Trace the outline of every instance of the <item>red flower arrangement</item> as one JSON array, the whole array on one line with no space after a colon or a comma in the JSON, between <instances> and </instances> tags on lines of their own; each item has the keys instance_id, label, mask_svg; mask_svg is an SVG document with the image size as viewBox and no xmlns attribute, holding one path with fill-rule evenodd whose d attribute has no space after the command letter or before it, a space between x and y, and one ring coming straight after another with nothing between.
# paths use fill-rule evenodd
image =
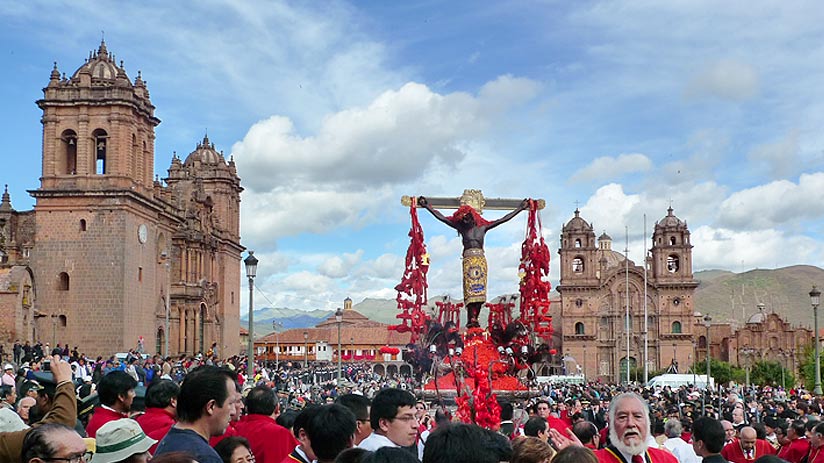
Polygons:
<instances>
[{"instance_id":1,"label":"red flower arrangement","mask_svg":"<svg viewBox=\"0 0 824 463\"><path fill-rule=\"evenodd\" d=\"M379 350L381 354L387 354L396 355L400 353L400 349L396 347L386 346L382 346Z\"/></svg>"}]
</instances>

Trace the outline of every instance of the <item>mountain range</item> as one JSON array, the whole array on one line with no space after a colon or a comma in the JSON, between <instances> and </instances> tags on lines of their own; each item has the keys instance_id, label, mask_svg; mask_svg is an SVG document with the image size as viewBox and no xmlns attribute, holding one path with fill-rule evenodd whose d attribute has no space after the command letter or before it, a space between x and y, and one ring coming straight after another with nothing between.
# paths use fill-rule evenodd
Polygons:
<instances>
[{"instance_id":1,"label":"mountain range","mask_svg":"<svg viewBox=\"0 0 824 463\"><path fill-rule=\"evenodd\" d=\"M766 312L776 312L795 326L812 327L813 323L809 293L813 285L824 288L824 269L805 264L775 269L756 269L740 273L723 270L708 270L696 272L693 277L700 283L694 295L693 301L696 312L712 315L714 323L729 322L740 326L754 314L758 312L758 304L764 304ZM255 310L255 332L259 336L273 332L273 321L281 322L283 330L310 327L334 315L334 311L320 309L309 311L285 308L263 308ZM367 299L353 305L353 309L373 320L389 324L397 323L397 305L394 299ZM248 325L248 314L241 314L241 326ZM558 294L553 291L550 295L551 300L557 300ZM429 298L434 301L437 296Z\"/></svg>"}]
</instances>

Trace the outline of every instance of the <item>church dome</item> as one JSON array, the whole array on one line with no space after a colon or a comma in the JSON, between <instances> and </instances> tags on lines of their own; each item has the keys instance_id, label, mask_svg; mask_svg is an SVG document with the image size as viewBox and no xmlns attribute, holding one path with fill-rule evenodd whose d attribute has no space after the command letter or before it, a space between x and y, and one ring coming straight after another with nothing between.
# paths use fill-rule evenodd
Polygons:
<instances>
[{"instance_id":1,"label":"church dome","mask_svg":"<svg viewBox=\"0 0 824 463\"><path fill-rule=\"evenodd\" d=\"M605 232L603 232L601 236L598 238L600 242L601 241L612 241L612 238Z\"/></svg>"},{"instance_id":2,"label":"church dome","mask_svg":"<svg viewBox=\"0 0 824 463\"><path fill-rule=\"evenodd\" d=\"M669 213L665 217L658 222L658 225L665 227L677 227L686 224L674 215L672 207L669 207L667 211Z\"/></svg>"},{"instance_id":3,"label":"church dome","mask_svg":"<svg viewBox=\"0 0 824 463\"><path fill-rule=\"evenodd\" d=\"M80 74L89 74L94 82L113 82L119 77L125 77L125 71L117 66L114 59L114 55L108 52L105 42L101 41L101 44L96 52L91 52L89 59L79 68L75 72L72 77L73 79L78 78Z\"/></svg>"},{"instance_id":4,"label":"church dome","mask_svg":"<svg viewBox=\"0 0 824 463\"><path fill-rule=\"evenodd\" d=\"M189 154L184 163L185 166L189 166L196 162L205 165L224 165L225 163L223 156L215 150L214 144L209 141L208 136L204 136L203 140L197 144L196 150Z\"/></svg>"},{"instance_id":5,"label":"church dome","mask_svg":"<svg viewBox=\"0 0 824 463\"><path fill-rule=\"evenodd\" d=\"M590 231L592 228L584 219L580 217L580 211L576 208L575 213L574 211L575 216L563 227L563 231Z\"/></svg>"},{"instance_id":6,"label":"church dome","mask_svg":"<svg viewBox=\"0 0 824 463\"><path fill-rule=\"evenodd\" d=\"M765 322L767 317L763 312L758 312L750 316L746 323L749 324L760 324Z\"/></svg>"}]
</instances>

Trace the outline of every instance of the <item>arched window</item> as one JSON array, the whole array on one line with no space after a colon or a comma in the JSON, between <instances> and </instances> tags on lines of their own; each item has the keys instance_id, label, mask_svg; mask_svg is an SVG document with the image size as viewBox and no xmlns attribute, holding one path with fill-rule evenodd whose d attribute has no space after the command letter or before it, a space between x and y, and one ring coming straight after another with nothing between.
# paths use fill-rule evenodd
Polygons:
<instances>
[{"instance_id":1,"label":"arched window","mask_svg":"<svg viewBox=\"0 0 824 463\"><path fill-rule=\"evenodd\" d=\"M164 344L164 337L165 339L163 328L158 328L156 336L156 348L155 352L159 353L162 352L165 354L165 350L162 349L162 348Z\"/></svg>"},{"instance_id":2,"label":"arched window","mask_svg":"<svg viewBox=\"0 0 824 463\"><path fill-rule=\"evenodd\" d=\"M69 276L66 272L62 272L59 274L58 289L59 290L64 291L68 291L70 288L70 280Z\"/></svg>"},{"instance_id":3,"label":"arched window","mask_svg":"<svg viewBox=\"0 0 824 463\"><path fill-rule=\"evenodd\" d=\"M676 246L676 238L674 237L670 237L670 245L674 246L675 244Z\"/></svg>"},{"instance_id":4,"label":"arched window","mask_svg":"<svg viewBox=\"0 0 824 463\"><path fill-rule=\"evenodd\" d=\"M680 267L680 263L679 256L674 254L668 256L667 261L667 271L670 273L677 273Z\"/></svg>"},{"instance_id":5,"label":"arched window","mask_svg":"<svg viewBox=\"0 0 824 463\"><path fill-rule=\"evenodd\" d=\"M673 334L680 334L682 333L682 329L680 321L674 321L672 324L672 328L671 330Z\"/></svg>"},{"instance_id":6,"label":"arched window","mask_svg":"<svg viewBox=\"0 0 824 463\"><path fill-rule=\"evenodd\" d=\"M74 131L69 129L64 131L61 136L61 140L63 148L63 154L65 162L65 169L64 173L72 175L76 174L77 164L77 135Z\"/></svg>"},{"instance_id":7,"label":"arched window","mask_svg":"<svg viewBox=\"0 0 824 463\"><path fill-rule=\"evenodd\" d=\"M65 328L67 325L67 319L66 315L60 315L59 314L58 319L59 326Z\"/></svg>"},{"instance_id":8,"label":"arched window","mask_svg":"<svg viewBox=\"0 0 824 463\"><path fill-rule=\"evenodd\" d=\"M575 239L574 246L576 248L580 248L582 245L581 240L579 239Z\"/></svg>"},{"instance_id":9,"label":"arched window","mask_svg":"<svg viewBox=\"0 0 824 463\"><path fill-rule=\"evenodd\" d=\"M701 335L703 336L699 336L698 341L698 348L701 349L706 349L707 345L707 341L705 336Z\"/></svg>"},{"instance_id":10,"label":"arched window","mask_svg":"<svg viewBox=\"0 0 824 463\"><path fill-rule=\"evenodd\" d=\"M80 231L86 231L87 229L87 224L85 219L80 219L79 226L80 224Z\"/></svg>"},{"instance_id":11,"label":"arched window","mask_svg":"<svg viewBox=\"0 0 824 463\"><path fill-rule=\"evenodd\" d=\"M576 273L582 273L584 270L584 262L583 258L579 257L575 257L572 261L572 271Z\"/></svg>"},{"instance_id":12,"label":"arched window","mask_svg":"<svg viewBox=\"0 0 824 463\"><path fill-rule=\"evenodd\" d=\"M575 325L575 334L577 335L581 335L585 334L585 325L581 322L577 322Z\"/></svg>"},{"instance_id":13,"label":"arched window","mask_svg":"<svg viewBox=\"0 0 824 463\"><path fill-rule=\"evenodd\" d=\"M94 143L94 147L96 166L95 174L102 175L107 174L107 167L106 163L107 157L107 140L108 136L105 130L101 129L97 129L93 131L92 136Z\"/></svg>"}]
</instances>

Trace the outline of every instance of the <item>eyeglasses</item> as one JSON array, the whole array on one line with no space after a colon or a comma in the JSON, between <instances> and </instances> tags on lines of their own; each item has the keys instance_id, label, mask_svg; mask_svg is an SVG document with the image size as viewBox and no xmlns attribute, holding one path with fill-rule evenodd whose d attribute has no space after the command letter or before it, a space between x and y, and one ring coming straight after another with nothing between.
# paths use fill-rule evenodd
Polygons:
<instances>
[{"instance_id":1,"label":"eyeglasses","mask_svg":"<svg viewBox=\"0 0 824 463\"><path fill-rule=\"evenodd\" d=\"M402 416L397 416L392 420L398 420L402 421L406 423L413 421L419 421L416 415L404 415Z\"/></svg>"},{"instance_id":2,"label":"eyeglasses","mask_svg":"<svg viewBox=\"0 0 824 463\"><path fill-rule=\"evenodd\" d=\"M69 463L88 463L92 460L93 452L87 452L73 456L60 458L56 457L52 458L40 458L41 460L46 461L61 461Z\"/></svg>"}]
</instances>

